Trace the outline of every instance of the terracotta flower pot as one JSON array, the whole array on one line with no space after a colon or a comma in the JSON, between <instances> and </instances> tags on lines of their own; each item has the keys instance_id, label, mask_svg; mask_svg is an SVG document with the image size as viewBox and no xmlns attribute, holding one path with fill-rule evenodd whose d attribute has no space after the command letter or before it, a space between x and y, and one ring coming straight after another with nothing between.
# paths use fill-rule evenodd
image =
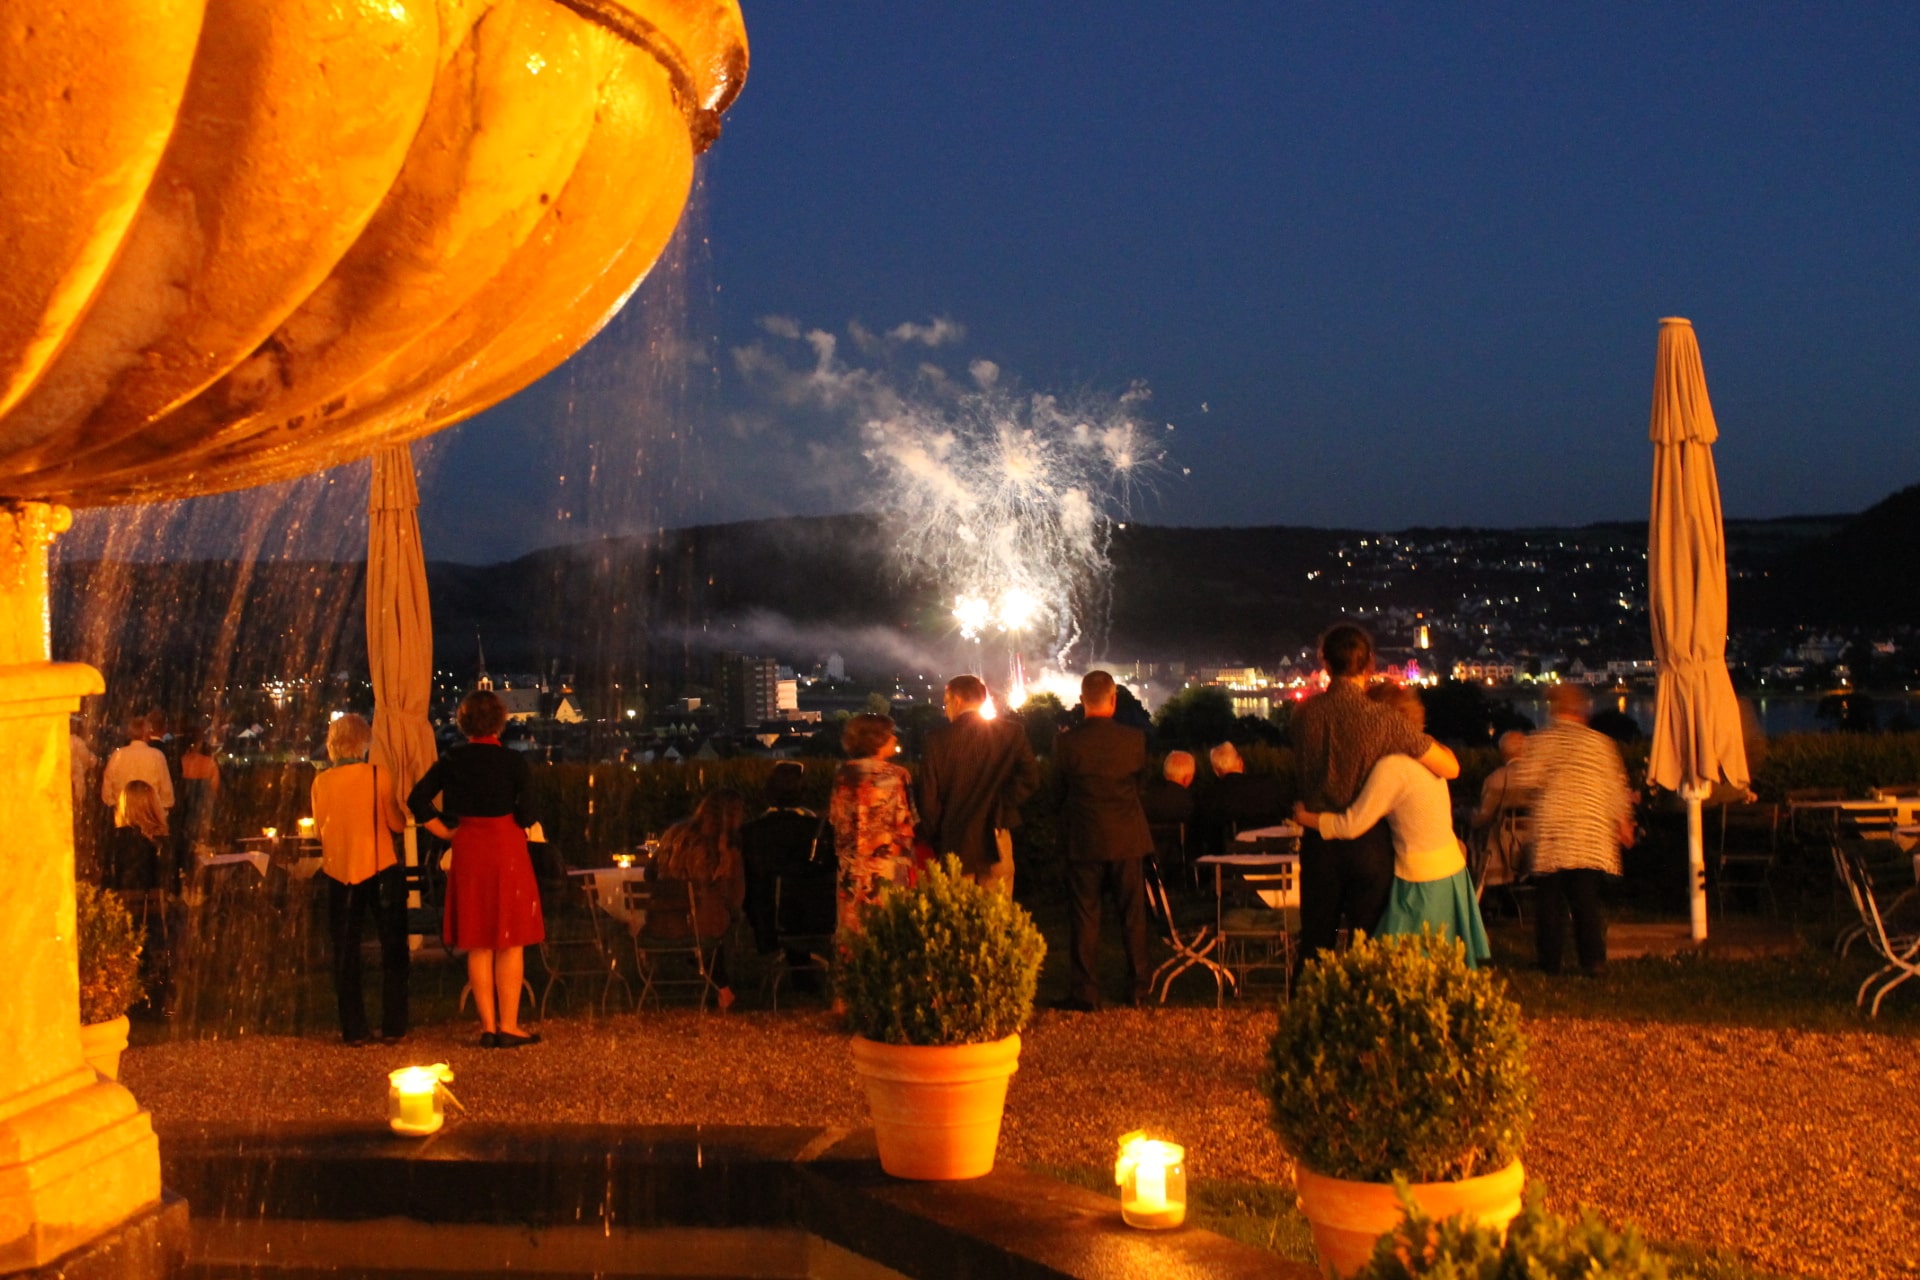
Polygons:
<instances>
[{"instance_id":1,"label":"terracotta flower pot","mask_svg":"<svg viewBox=\"0 0 1920 1280\"><path fill-rule=\"evenodd\" d=\"M895 1177L918 1180L955 1180L981 1177L992 1171L1009 1079L1016 1070L1021 1038L1016 1034L995 1042L954 1046L890 1045L855 1036L851 1051L868 1098L883 1170Z\"/></svg>"},{"instance_id":2,"label":"terracotta flower pot","mask_svg":"<svg viewBox=\"0 0 1920 1280\"><path fill-rule=\"evenodd\" d=\"M83 1024L80 1029L81 1047L84 1060L108 1080L117 1080L121 1055L128 1044L130 1022L126 1014L110 1021L96 1024Z\"/></svg>"},{"instance_id":3,"label":"terracotta flower pot","mask_svg":"<svg viewBox=\"0 0 1920 1280\"><path fill-rule=\"evenodd\" d=\"M1333 1280L1353 1274L1370 1259L1377 1238L1397 1225L1403 1213L1391 1184L1343 1180L1321 1176L1296 1163L1294 1171L1299 1207L1309 1221L1323 1274ZM1411 1184L1410 1191L1424 1212L1437 1220L1464 1213L1503 1231L1520 1210L1524 1176L1521 1163L1517 1160L1493 1173L1461 1181Z\"/></svg>"}]
</instances>

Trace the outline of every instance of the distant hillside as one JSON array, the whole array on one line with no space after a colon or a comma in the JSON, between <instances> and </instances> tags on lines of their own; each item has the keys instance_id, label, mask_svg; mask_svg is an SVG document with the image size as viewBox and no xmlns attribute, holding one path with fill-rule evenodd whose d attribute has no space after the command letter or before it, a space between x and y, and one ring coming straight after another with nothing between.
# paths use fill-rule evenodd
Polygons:
<instances>
[{"instance_id":1,"label":"distant hillside","mask_svg":"<svg viewBox=\"0 0 1920 1280\"><path fill-rule=\"evenodd\" d=\"M1747 591L1735 590L1734 605L1747 604L1755 614L1777 622L1816 625L1920 625L1920 484L1901 490L1841 524L1829 534L1786 551L1764 577L1745 584Z\"/></svg>"},{"instance_id":2,"label":"distant hillside","mask_svg":"<svg viewBox=\"0 0 1920 1280\"><path fill-rule=\"evenodd\" d=\"M463 679L472 671L478 637L495 672L569 671L589 685L636 679L674 685L704 678L712 652L735 648L809 663L830 650L862 655L866 670L927 668L922 647L947 629L946 601L927 585L902 583L889 567L887 518L853 515L741 522L550 549L495 566L429 563L437 665ZM1372 532L1308 528L1176 528L1133 524L1114 530L1108 616L1088 620L1092 650L1123 658L1271 662L1295 651L1345 609L1526 593L1534 620L1609 627L1638 648L1646 625L1615 599L1644 592L1643 525L1636 522L1563 529L1402 531L1386 561ZM352 563L207 561L180 564L63 562L55 566L55 632L58 655L100 664L114 687L167 703L192 702L213 686L364 671L364 567ZM1729 522L1736 627L1775 622L1920 622L1920 485L1853 517ZM1567 576L1525 567L1542 546L1572 562ZM1444 543L1458 554L1422 552Z\"/></svg>"}]
</instances>

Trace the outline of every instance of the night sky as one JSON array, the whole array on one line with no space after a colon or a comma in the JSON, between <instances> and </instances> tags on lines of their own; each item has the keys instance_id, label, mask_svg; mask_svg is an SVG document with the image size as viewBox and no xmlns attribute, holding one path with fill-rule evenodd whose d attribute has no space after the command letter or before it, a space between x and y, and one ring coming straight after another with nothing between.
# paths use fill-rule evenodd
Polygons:
<instances>
[{"instance_id":1,"label":"night sky","mask_svg":"<svg viewBox=\"0 0 1920 1280\"><path fill-rule=\"evenodd\" d=\"M899 2L748 0L752 72L706 165L678 248L621 320L570 366L434 446L423 512L431 557L480 561L599 532L885 504L862 469L857 421L790 406L742 372L744 347L804 366L811 353L767 328L768 316L837 334L843 359L909 370L922 358L959 371L983 358L1034 391L1117 392L1143 379L1156 421L1176 424L1168 474L1135 518L1179 524L1498 525L1644 518L1650 464L1646 428L1658 319L1675 313L1694 319L1722 432L1718 461L1729 516L1855 511L1920 477L1920 5L1514 6ZM849 331L941 322L940 343L875 341L863 357Z\"/></svg>"}]
</instances>

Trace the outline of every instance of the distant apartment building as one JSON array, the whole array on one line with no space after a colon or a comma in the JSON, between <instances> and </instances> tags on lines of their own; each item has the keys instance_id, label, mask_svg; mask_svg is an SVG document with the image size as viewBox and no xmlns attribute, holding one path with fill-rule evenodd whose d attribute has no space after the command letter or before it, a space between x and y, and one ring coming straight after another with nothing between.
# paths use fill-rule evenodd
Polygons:
<instances>
[{"instance_id":1,"label":"distant apartment building","mask_svg":"<svg viewBox=\"0 0 1920 1280\"><path fill-rule=\"evenodd\" d=\"M730 728L756 727L765 721L778 718L780 711L780 683L775 659L723 652L719 658L718 681L723 722Z\"/></svg>"},{"instance_id":2,"label":"distant apartment building","mask_svg":"<svg viewBox=\"0 0 1920 1280\"><path fill-rule=\"evenodd\" d=\"M1192 683L1218 685L1237 690L1251 690L1267 688L1271 682L1265 670L1254 667L1201 667L1194 670Z\"/></svg>"}]
</instances>

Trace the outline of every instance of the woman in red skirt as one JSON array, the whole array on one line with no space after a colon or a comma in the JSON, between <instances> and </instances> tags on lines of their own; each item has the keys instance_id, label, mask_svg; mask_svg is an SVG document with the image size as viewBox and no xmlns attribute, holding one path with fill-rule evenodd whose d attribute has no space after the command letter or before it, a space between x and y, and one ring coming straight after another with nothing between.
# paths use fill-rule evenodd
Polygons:
<instances>
[{"instance_id":1,"label":"woman in red skirt","mask_svg":"<svg viewBox=\"0 0 1920 1280\"><path fill-rule=\"evenodd\" d=\"M466 696L456 712L456 724L469 741L448 751L409 793L409 806L420 825L453 845L442 933L447 947L466 950L469 980L482 1026L481 1047L508 1048L538 1043L539 1035L520 1031L518 1016L524 969L523 947L544 940L543 916L524 829L532 824L529 769L522 754L502 746L498 736L507 721L504 704L495 693L484 689Z\"/></svg>"}]
</instances>

